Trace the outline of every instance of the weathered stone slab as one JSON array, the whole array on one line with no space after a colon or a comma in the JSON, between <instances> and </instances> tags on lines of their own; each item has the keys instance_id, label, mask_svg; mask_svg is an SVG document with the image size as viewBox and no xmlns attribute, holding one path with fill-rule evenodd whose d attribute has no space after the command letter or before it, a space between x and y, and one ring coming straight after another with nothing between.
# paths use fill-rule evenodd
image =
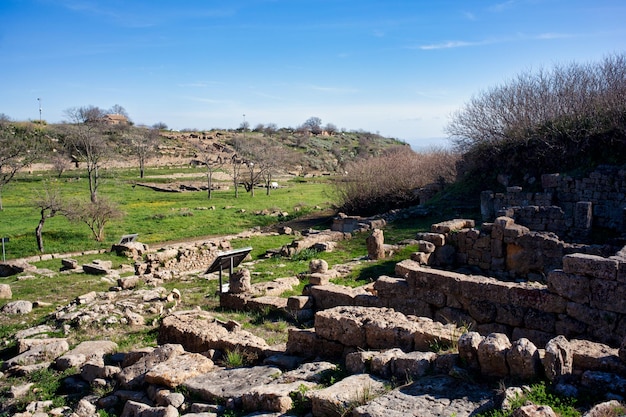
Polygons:
<instances>
[{"instance_id":1,"label":"weathered stone slab","mask_svg":"<svg viewBox=\"0 0 626 417\"><path fill-rule=\"evenodd\" d=\"M264 340L246 331L240 330L237 326L233 327L218 321L207 312L198 310L175 312L164 318L159 329L158 344L179 343L183 345L186 351L198 353L207 351L211 349L218 349L223 351L239 349L263 358L269 347Z\"/></svg>"},{"instance_id":2,"label":"weathered stone slab","mask_svg":"<svg viewBox=\"0 0 626 417\"><path fill-rule=\"evenodd\" d=\"M317 384L304 381L282 384L270 384L253 387L241 397L243 409L247 411L267 411L285 413L292 408L293 402L291 394L296 393L303 387L306 389L312 388Z\"/></svg>"},{"instance_id":3,"label":"weathered stone slab","mask_svg":"<svg viewBox=\"0 0 626 417\"><path fill-rule=\"evenodd\" d=\"M352 416L357 417L433 417L446 416L467 417L485 412L494 406L494 393L491 389L457 379L446 376L434 376L432 377L425 377L409 385L392 391L371 401L367 404L359 406L353 411Z\"/></svg>"},{"instance_id":4,"label":"weathered stone slab","mask_svg":"<svg viewBox=\"0 0 626 417\"><path fill-rule=\"evenodd\" d=\"M49 362L61 355L69 349L69 345L65 339L56 339L53 343L43 344L38 344L33 346L24 352L14 357L7 360L2 363L2 369L5 370L15 366L20 366L33 365L44 362Z\"/></svg>"},{"instance_id":5,"label":"weathered stone slab","mask_svg":"<svg viewBox=\"0 0 626 417\"><path fill-rule=\"evenodd\" d=\"M178 355L158 364L150 369L145 375L145 381L152 384L163 385L170 388L174 388L195 376L209 372L214 368L214 364L212 360L198 353L186 353Z\"/></svg>"},{"instance_id":6,"label":"weathered stone slab","mask_svg":"<svg viewBox=\"0 0 626 417\"><path fill-rule=\"evenodd\" d=\"M569 341L572 353L572 366L574 370L583 370L611 372L626 376L626 364L619 357L618 349L600 343L584 340L573 339Z\"/></svg>"},{"instance_id":7,"label":"weathered stone slab","mask_svg":"<svg viewBox=\"0 0 626 417\"><path fill-rule=\"evenodd\" d=\"M283 373L277 382L284 383L289 383L299 381L306 381L320 383L327 373L337 370L337 365L333 363L324 361L316 361L302 364L296 369Z\"/></svg>"},{"instance_id":8,"label":"weathered stone slab","mask_svg":"<svg viewBox=\"0 0 626 417\"><path fill-rule=\"evenodd\" d=\"M618 263L619 263L616 259L606 258L599 256L580 253L576 253L574 254L570 254L563 257L563 272L568 273L582 275L600 279L613 281L617 279Z\"/></svg>"},{"instance_id":9,"label":"weathered stone slab","mask_svg":"<svg viewBox=\"0 0 626 417\"><path fill-rule=\"evenodd\" d=\"M99 358L102 359L104 355L114 352L119 347L115 342L103 340L104 341L86 341L81 343L71 350L62 356L58 357L55 361L55 368L62 371L74 367L78 368L87 362L95 358Z\"/></svg>"},{"instance_id":10,"label":"weathered stone slab","mask_svg":"<svg viewBox=\"0 0 626 417\"><path fill-rule=\"evenodd\" d=\"M30 338L28 339L22 338L17 340L17 349L19 354L23 353L32 348L39 345L53 344L61 342L67 342L67 338Z\"/></svg>"},{"instance_id":11,"label":"weathered stone slab","mask_svg":"<svg viewBox=\"0 0 626 417\"><path fill-rule=\"evenodd\" d=\"M221 369L194 377L184 382L182 386L189 390L192 394L197 395L200 399L205 401L226 400L233 399L236 403L241 402L241 398L245 393L250 393L253 388L269 384L279 378L282 373L279 368L271 366L257 366L248 368Z\"/></svg>"},{"instance_id":12,"label":"weathered stone slab","mask_svg":"<svg viewBox=\"0 0 626 417\"><path fill-rule=\"evenodd\" d=\"M142 357L134 364L123 369L116 377L121 386L125 388L133 389L141 387L144 385L146 373L159 364L166 361L171 358L177 357L181 355L185 352L181 344L166 344L156 348L151 352Z\"/></svg>"},{"instance_id":13,"label":"weathered stone slab","mask_svg":"<svg viewBox=\"0 0 626 417\"><path fill-rule=\"evenodd\" d=\"M337 417L345 415L347 411L356 404L370 400L377 396L381 395L385 390L385 381L367 374L359 374L348 377L325 389L310 391L309 397L312 403L312 411L314 416L319 417Z\"/></svg>"},{"instance_id":14,"label":"weathered stone slab","mask_svg":"<svg viewBox=\"0 0 626 417\"><path fill-rule=\"evenodd\" d=\"M16 315L27 314L31 312L33 307L33 303L29 301L25 300L19 300L11 302L4 305L0 310L3 314Z\"/></svg>"}]
</instances>

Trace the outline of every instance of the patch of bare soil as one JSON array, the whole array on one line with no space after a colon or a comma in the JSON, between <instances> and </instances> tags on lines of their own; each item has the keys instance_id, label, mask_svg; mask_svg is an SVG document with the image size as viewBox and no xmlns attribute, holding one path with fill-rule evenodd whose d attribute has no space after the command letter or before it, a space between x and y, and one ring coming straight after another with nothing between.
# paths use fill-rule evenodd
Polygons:
<instances>
[{"instance_id":1,"label":"patch of bare soil","mask_svg":"<svg viewBox=\"0 0 626 417\"><path fill-rule=\"evenodd\" d=\"M318 211L305 215L289 221L283 222L270 226L269 227L270 230L276 230L280 227L285 226L290 228L296 231L300 231L312 228L321 227L330 228L333 217L337 216L337 211L334 209L325 209L327 210Z\"/></svg>"}]
</instances>

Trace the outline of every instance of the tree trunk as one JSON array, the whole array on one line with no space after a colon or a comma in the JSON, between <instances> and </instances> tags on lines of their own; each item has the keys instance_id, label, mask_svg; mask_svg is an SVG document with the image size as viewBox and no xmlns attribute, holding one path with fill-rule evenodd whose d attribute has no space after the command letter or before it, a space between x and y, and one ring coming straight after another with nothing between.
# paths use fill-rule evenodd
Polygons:
<instances>
[{"instance_id":1,"label":"tree trunk","mask_svg":"<svg viewBox=\"0 0 626 417\"><path fill-rule=\"evenodd\" d=\"M207 171L207 183L208 189L207 193L208 199L211 199L212 180L212 172L209 168Z\"/></svg>"},{"instance_id":2,"label":"tree trunk","mask_svg":"<svg viewBox=\"0 0 626 417\"><path fill-rule=\"evenodd\" d=\"M41 253L44 253L44 247L42 235L42 230L46 219L42 214L42 216L35 230L37 243L38 248Z\"/></svg>"}]
</instances>

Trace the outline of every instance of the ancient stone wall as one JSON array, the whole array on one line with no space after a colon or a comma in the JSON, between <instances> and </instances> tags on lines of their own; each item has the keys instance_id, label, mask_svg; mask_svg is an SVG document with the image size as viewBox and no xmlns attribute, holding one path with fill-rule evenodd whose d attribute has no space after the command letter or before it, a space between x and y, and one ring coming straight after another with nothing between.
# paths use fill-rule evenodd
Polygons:
<instances>
[{"instance_id":1,"label":"ancient stone wall","mask_svg":"<svg viewBox=\"0 0 626 417\"><path fill-rule=\"evenodd\" d=\"M342 305L362 306L391 308L406 315L431 318L442 323L453 323L479 332L484 335L495 332L505 334L513 340L526 338L537 344L544 344L557 335L573 338L587 339L615 346L619 345L626 336L626 259L618 256L607 258L594 255L570 254L563 257L563 269L552 270L547 277L547 284L532 282L506 282L480 275L468 275L425 267L414 261L406 260L396 265L396 273L403 278L382 276L374 283L372 294L336 286L313 286L308 293L314 300L316 309L327 309Z\"/></svg>"},{"instance_id":2,"label":"ancient stone wall","mask_svg":"<svg viewBox=\"0 0 626 417\"><path fill-rule=\"evenodd\" d=\"M600 227L618 231L626 231L624 212L626 205L626 170L622 167L600 166L586 178L576 179L566 175L554 174L546 174L541 177L543 192L536 193L524 192L521 187L507 187L506 193L495 193L487 190L481 194L481 209L483 220L490 220L499 215L504 215L514 218L516 222L537 231L549 231L569 239L584 240L589 236L592 227Z\"/></svg>"},{"instance_id":3,"label":"ancient stone wall","mask_svg":"<svg viewBox=\"0 0 626 417\"><path fill-rule=\"evenodd\" d=\"M480 229L476 229L474 220L456 219L432 225L430 233L418 233L416 237L420 243L420 251L411 257L422 264L447 268L461 268L506 280L519 279L545 282L547 274L554 269L561 268L563 256L572 253L583 253L608 256L616 251L611 247L566 243L552 232L537 232L519 224L509 217L501 216L492 223L483 223Z\"/></svg>"}]
</instances>

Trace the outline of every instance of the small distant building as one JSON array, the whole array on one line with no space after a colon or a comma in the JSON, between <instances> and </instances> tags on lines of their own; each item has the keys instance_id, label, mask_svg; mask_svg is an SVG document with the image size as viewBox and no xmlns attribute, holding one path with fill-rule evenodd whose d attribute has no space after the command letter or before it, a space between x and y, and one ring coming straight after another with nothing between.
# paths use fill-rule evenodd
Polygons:
<instances>
[{"instance_id":1,"label":"small distant building","mask_svg":"<svg viewBox=\"0 0 626 417\"><path fill-rule=\"evenodd\" d=\"M130 123L127 117L123 115L119 114L106 114L103 118L103 122L108 125L126 125L130 124Z\"/></svg>"}]
</instances>

